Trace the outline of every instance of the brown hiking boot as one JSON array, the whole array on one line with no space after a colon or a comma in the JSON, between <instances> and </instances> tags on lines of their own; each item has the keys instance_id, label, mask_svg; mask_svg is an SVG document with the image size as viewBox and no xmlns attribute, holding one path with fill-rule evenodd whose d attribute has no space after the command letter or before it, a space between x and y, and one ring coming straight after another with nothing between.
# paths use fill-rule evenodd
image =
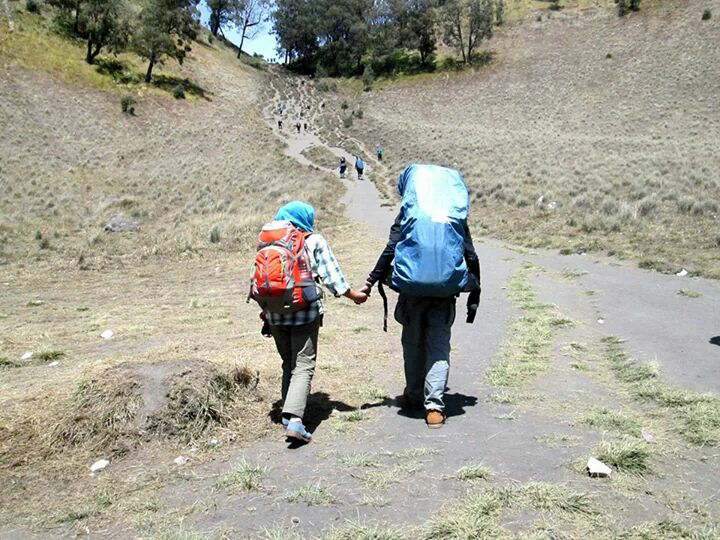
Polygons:
<instances>
[{"instance_id":1,"label":"brown hiking boot","mask_svg":"<svg viewBox=\"0 0 720 540\"><path fill-rule=\"evenodd\" d=\"M442 427L445 422L445 416L443 412L436 410L426 410L426 423L429 428L434 429Z\"/></svg>"}]
</instances>

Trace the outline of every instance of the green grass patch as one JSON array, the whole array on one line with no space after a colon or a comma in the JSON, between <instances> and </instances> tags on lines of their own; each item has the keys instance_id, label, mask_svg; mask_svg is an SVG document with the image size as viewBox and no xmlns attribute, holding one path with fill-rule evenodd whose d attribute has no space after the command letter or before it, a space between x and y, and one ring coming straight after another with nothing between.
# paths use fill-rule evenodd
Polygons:
<instances>
[{"instance_id":1,"label":"green grass patch","mask_svg":"<svg viewBox=\"0 0 720 540\"><path fill-rule=\"evenodd\" d=\"M689 298L697 298L702 296L702 294L698 292L686 289L681 289L676 293L680 296L681 296Z\"/></svg>"},{"instance_id":2,"label":"green grass patch","mask_svg":"<svg viewBox=\"0 0 720 540\"><path fill-rule=\"evenodd\" d=\"M716 525L710 525L706 526L702 529L692 529L682 524L667 520L657 522L640 524L620 533L616 537L617 540L656 540L660 539L667 540L714 540L720 537L720 528Z\"/></svg>"},{"instance_id":3,"label":"green grass patch","mask_svg":"<svg viewBox=\"0 0 720 540\"><path fill-rule=\"evenodd\" d=\"M550 362L549 350L559 328L571 326L574 322L560 314L556 306L539 302L529 280L529 275L535 268L526 266L511 277L508 283L509 294L514 304L522 310L523 314L512 323L506 339L501 348L501 359L489 368L486 375L488 381L495 386L509 387L522 385L546 370Z\"/></svg>"},{"instance_id":4,"label":"green grass patch","mask_svg":"<svg viewBox=\"0 0 720 540\"><path fill-rule=\"evenodd\" d=\"M6 357L0 357L0 369L5 369L17 367L18 365L17 363L11 360Z\"/></svg>"},{"instance_id":5,"label":"green grass patch","mask_svg":"<svg viewBox=\"0 0 720 540\"><path fill-rule=\"evenodd\" d=\"M48 350L39 352L33 355L33 359L42 362L49 362L60 359L66 355L65 351L55 350Z\"/></svg>"},{"instance_id":6,"label":"green grass patch","mask_svg":"<svg viewBox=\"0 0 720 540\"><path fill-rule=\"evenodd\" d=\"M565 268L561 274L563 278L570 281L578 279L578 278L588 274L588 272L580 270L574 270L569 268Z\"/></svg>"},{"instance_id":7,"label":"green grass patch","mask_svg":"<svg viewBox=\"0 0 720 540\"><path fill-rule=\"evenodd\" d=\"M454 476L459 480L467 481L472 480L487 480L492 474L491 469L485 466L479 465L468 465L457 470Z\"/></svg>"},{"instance_id":8,"label":"green grass patch","mask_svg":"<svg viewBox=\"0 0 720 540\"><path fill-rule=\"evenodd\" d=\"M326 487L324 487L319 483L298 488L289 493L285 498L286 501L293 503L304 503L310 506L327 506L332 504L335 502L335 498Z\"/></svg>"},{"instance_id":9,"label":"green grass patch","mask_svg":"<svg viewBox=\"0 0 720 540\"><path fill-rule=\"evenodd\" d=\"M615 441L604 441L599 444L595 451L595 455L598 459L611 467L620 471L636 473L641 475L650 471L649 461L651 457L651 452L646 442L634 439L627 438Z\"/></svg>"},{"instance_id":10,"label":"green grass patch","mask_svg":"<svg viewBox=\"0 0 720 540\"><path fill-rule=\"evenodd\" d=\"M267 468L253 465L243 459L232 471L218 480L215 485L215 489L236 492L245 492L258 491L262 486L262 482L267 472Z\"/></svg>"},{"instance_id":11,"label":"green grass patch","mask_svg":"<svg viewBox=\"0 0 720 540\"><path fill-rule=\"evenodd\" d=\"M459 504L456 502L443 508L430 523L421 538L428 540L490 539L503 535L503 529L497 524L497 519L502 509L510 506L513 496L512 490L505 488L489 488L484 490L468 494Z\"/></svg>"},{"instance_id":12,"label":"green grass patch","mask_svg":"<svg viewBox=\"0 0 720 540\"><path fill-rule=\"evenodd\" d=\"M606 430L628 435L639 436L641 432L642 426L640 421L635 414L627 411L619 411L601 407L596 407L584 414L581 420L582 424L600 429Z\"/></svg>"},{"instance_id":13,"label":"green grass patch","mask_svg":"<svg viewBox=\"0 0 720 540\"><path fill-rule=\"evenodd\" d=\"M625 384L631 396L636 400L651 403L665 409L665 416L674 430L690 443L698 445L720 445L720 399L713 394L696 392L675 387L660 379L657 367L651 364L645 364L629 359L624 350L622 341L616 337L611 336L602 339L604 347L603 356L609 364L617 380Z\"/></svg>"},{"instance_id":14,"label":"green grass patch","mask_svg":"<svg viewBox=\"0 0 720 540\"><path fill-rule=\"evenodd\" d=\"M593 509L592 501L587 494L576 492L562 485L539 482L533 482L524 486L521 491L521 500L528 506L537 510L548 511L556 511L574 514L582 514L589 515L595 513Z\"/></svg>"}]
</instances>

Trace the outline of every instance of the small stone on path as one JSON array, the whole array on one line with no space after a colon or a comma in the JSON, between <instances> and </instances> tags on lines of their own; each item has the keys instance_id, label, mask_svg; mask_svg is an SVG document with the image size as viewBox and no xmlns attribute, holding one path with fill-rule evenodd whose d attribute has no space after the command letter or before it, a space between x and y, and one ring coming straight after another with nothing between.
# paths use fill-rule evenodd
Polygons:
<instances>
[{"instance_id":1,"label":"small stone on path","mask_svg":"<svg viewBox=\"0 0 720 540\"><path fill-rule=\"evenodd\" d=\"M105 459L100 459L91 465L90 469L92 474L93 473L101 471L106 468L109 464L109 460Z\"/></svg>"},{"instance_id":2,"label":"small stone on path","mask_svg":"<svg viewBox=\"0 0 720 540\"><path fill-rule=\"evenodd\" d=\"M174 463L179 466L185 465L188 461L188 458L183 456L178 456L180 457L175 458Z\"/></svg>"},{"instance_id":3,"label":"small stone on path","mask_svg":"<svg viewBox=\"0 0 720 540\"><path fill-rule=\"evenodd\" d=\"M101 337L106 340L112 338L114 334L114 333L111 329L107 329L101 333Z\"/></svg>"},{"instance_id":4,"label":"small stone on path","mask_svg":"<svg viewBox=\"0 0 720 540\"><path fill-rule=\"evenodd\" d=\"M29 351L27 351L21 356L21 360L26 360L30 359L33 355L33 352Z\"/></svg>"},{"instance_id":5,"label":"small stone on path","mask_svg":"<svg viewBox=\"0 0 720 540\"><path fill-rule=\"evenodd\" d=\"M688 271L687 270L683 268L680 272L676 273L676 276L683 277L688 275Z\"/></svg>"},{"instance_id":6,"label":"small stone on path","mask_svg":"<svg viewBox=\"0 0 720 540\"><path fill-rule=\"evenodd\" d=\"M588 473L590 477L595 477L599 478L604 477L609 477L611 474L611 468L602 462L594 458L589 458L586 468Z\"/></svg>"}]
</instances>

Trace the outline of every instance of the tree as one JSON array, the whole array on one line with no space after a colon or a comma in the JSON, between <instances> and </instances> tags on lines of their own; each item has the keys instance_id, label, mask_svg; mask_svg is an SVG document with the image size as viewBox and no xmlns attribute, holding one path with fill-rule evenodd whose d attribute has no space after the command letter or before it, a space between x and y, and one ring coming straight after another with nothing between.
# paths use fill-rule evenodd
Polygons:
<instances>
[{"instance_id":1,"label":"tree","mask_svg":"<svg viewBox=\"0 0 720 540\"><path fill-rule=\"evenodd\" d=\"M261 29L263 24L268 21L270 6L269 0L243 0L239 9L237 10L235 24L238 29L241 36L238 51L238 57L240 59L245 39L253 39Z\"/></svg>"},{"instance_id":2,"label":"tree","mask_svg":"<svg viewBox=\"0 0 720 540\"><path fill-rule=\"evenodd\" d=\"M190 51L190 42L197 36L197 24L195 18L196 12L195 7L199 0L146 0L144 6L140 12L138 27L134 33L132 45L135 52L140 56L148 61L148 67L145 78L146 83L152 80L152 72L155 65L164 61L165 56L173 58L182 64L186 53Z\"/></svg>"},{"instance_id":3,"label":"tree","mask_svg":"<svg viewBox=\"0 0 720 540\"><path fill-rule=\"evenodd\" d=\"M244 4L243 0L206 0L207 5L210 10L210 16L209 21L210 29L213 35L217 36L219 32L222 32L222 28L234 24L237 19L238 15Z\"/></svg>"},{"instance_id":4,"label":"tree","mask_svg":"<svg viewBox=\"0 0 720 540\"><path fill-rule=\"evenodd\" d=\"M86 0L48 0L49 4L59 9L64 16L69 20L72 16L73 24L73 30L75 34L80 34L80 19L82 11L82 7Z\"/></svg>"},{"instance_id":5,"label":"tree","mask_svg":"<svg viewBox=\"0 0 720 540\"><path fill-rule=\"evenodd\" d=\"M81 21L82 32L87 35L87 43L86 62L91 65L103 48L107 48L116 53L128 45L131 30L129 6L122 0L88 0L85 5Z\"/></svg>"},{"instance_id":6,"label":"tree","mask_svg":"<svg viewBox=\"0 0 720 540\"><path fill-rule=\"evenodd\" d=\"M399 46L411 49L416 49L420 55L421 64L426 65L435 52L437 42L435 33L436 19L435 0L394 0L392 10L392 15L397 26Z\"/></svg>"},{"instance_id":7,"label":"tree","mask_svg":"<svg viewBox=\"0 0 720 540\"><path fill-rule=\"evenodd\" d=\"M459 48L464 63L472 62L473 54L476 47L482 40L491 37L494 19L494 0L447 0L443 8L443 24L445 32L445 37L449 44Z\"/></svg>"}]
</instances>

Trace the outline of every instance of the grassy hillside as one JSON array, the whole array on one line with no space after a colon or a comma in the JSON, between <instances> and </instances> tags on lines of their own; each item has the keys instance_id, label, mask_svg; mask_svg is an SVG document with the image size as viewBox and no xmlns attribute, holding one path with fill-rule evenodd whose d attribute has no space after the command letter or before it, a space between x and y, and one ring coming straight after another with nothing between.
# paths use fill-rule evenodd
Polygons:
<instances>
[{"instance_id":1,"label":"grassy hillside","mask_svg":"<svg viewBox=\"0 0 720 540\"><path fill-rule=\"evenodd\" d=\"M393 191L398 171L409 162L436 162L461 169L472 189L474 222L480 231L529 246L607 251L618 256L636 258L643 267L676 272L684 268L695 274L720 278L720 158L715 146L720 137L720 110L715 105L720 86L717 19L700 20L707 1L644 3L644 10L619 19L614 9L568 10L504 27L485 46L496 53L494 63L473 73L428 75L377 84L371 93L342 94L328 110L338 116L342 99L364 109L364 118L356 118L350 132L369 148L382 143L391 172L386 177L386 191Z\"/></svg>"},{"instance_id":2,"label":"grassy hillside","mask_svg":"<svg viewBox=\"0 0 720 540\"><path fill-rule=\"evenodd\" d=\"M166 468L182 452L198 463L221 455L231 445L275 434L280 370L272 342L261 338L257 306L244 304L257 231L279 205L299 197L318 207L318 228L329 237L349 279L357 284L365 274L361 264L380 248L369 241L361 253L346 240L363 233L343 219L336 207L342 184L284 156L282 146L262 119L268 72L237 61L234 52L217 43L197 42L183 66L168 63L157 70L159 84L145 86L132 75L143 71L141 61L131 55L100 58L100 70L84 63L82 45L54 34L49 19L23 12L24 2L9 1L13 32L0 4L0 276L0 396L0 523L67 528L112 519L140 524L146 518L158 488L179 479ZM381 343L354 345L356 335L378 321L377 310L354 310L344 303L330 301L336 317L328 322L323 368L319 370L312 399L317 415L328 415L338 404L327 397L352 402L367 385L368 367L355 360L372 353L380 367L389 354ZM114 470L100 479L88 477L88 466L101 457L112 460ZM203 89L183 100L174 100L162 81ZM137 231L105 232L104 227L113 216L137 224ZM118 61L128 78L119 83L102 69ZM120 101L125 94L135 98L135 115L122 114ZM104 330L114 331L110 340L99 337Z\"/></svg>"}]
</instances>

